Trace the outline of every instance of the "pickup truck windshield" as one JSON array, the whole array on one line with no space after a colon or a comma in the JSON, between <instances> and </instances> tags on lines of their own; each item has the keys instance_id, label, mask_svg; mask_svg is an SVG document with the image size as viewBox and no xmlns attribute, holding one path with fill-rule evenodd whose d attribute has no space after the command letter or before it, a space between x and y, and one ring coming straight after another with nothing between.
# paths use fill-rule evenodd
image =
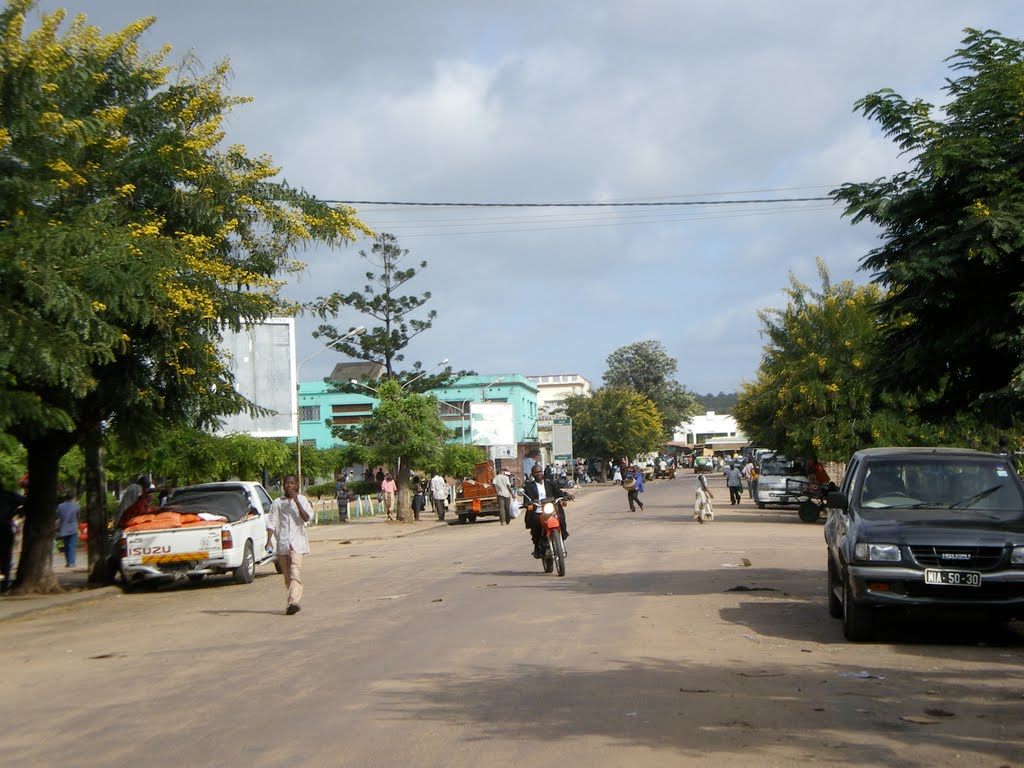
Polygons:
<instances>
[{"instance_id":1,"label":"pickup truck windshield","mask_svg":"<svg viewBox=\"0 0 1024 768\"><path fill-rule=\"evenodd\" d=\"M989 460L971 461L960 458L950 459L936 456L921 460L873 462L867 466L860 490L860 504L867 517L874 510L912 509L917 510L934 509L947 515L951 512L986 513L1001 519L1017 519L1024 516L1024 496L1015 472L1003 462Z\"/></svg>"}]
</instances>

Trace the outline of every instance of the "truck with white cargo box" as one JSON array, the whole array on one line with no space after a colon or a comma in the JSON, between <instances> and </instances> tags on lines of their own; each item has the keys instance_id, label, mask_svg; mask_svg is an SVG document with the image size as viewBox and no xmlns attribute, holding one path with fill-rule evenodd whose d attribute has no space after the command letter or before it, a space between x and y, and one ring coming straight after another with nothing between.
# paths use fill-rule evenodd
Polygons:
<instances>
[{"instance_id":1,"label":"truck with white cargo box","mask_svg":"<svg viewBox=\"0 0 1024 768\"><path fill-rule=\"evenodd\" d=\"M267 540L267 520L271 503L269 495L259 483L244 481L229 481L188 486L174 490L165 505L143 522L129 521L120 538L120 572L125 590L145 582L199 581L209 575L232 573L235 583L243 584L253 582L257 565L273 560L275 556L265 548Z\"/></svg>"}]
</instances>

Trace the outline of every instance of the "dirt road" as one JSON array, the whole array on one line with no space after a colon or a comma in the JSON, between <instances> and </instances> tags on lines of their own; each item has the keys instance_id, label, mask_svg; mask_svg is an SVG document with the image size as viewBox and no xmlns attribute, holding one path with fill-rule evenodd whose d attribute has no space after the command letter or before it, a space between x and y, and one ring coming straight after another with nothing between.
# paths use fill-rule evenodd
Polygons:
<instances>
[{"instance_id":1,"label":"dirt road","mask_svg":"<svg viewBox=\"0 0 1024 768\"><path fill-rule=\"evenodd\" d=\"M201 586L119 596L0 622L4 766L105 766L137 763L245 766L703 766L996 766L1024 764L1024 634L1021 627L894 623L876 644L850 645L826 610L822 528L798 522L794 511L761 511L748 502L732 508L720 476L715 476L717 521L701 526L692 521L693 475L648 484L643 512L628 514L624 492L614 488L584 489L569 510L568 575L542 575L520 521L507 528L491 522L435 528L399 538L357 537L342 527L321 530L307 566L302 614L284 616L284 585L268 568L249 586L212 581Z\"/></svg>"}]
</instances>

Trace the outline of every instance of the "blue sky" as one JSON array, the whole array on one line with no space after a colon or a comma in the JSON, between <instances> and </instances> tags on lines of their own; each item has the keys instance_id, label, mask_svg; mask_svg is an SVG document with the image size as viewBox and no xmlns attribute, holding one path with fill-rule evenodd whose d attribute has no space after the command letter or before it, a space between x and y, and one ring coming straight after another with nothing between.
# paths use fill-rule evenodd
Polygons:
<instances>
[{"instance_id":1,"label":"blue sky","mask_svg":"<svg viewBox=\"0 0 1024 768\"><path fill-rule=\"evenodd\" d=\"M575 202L688 201L821 196L841 183L888 176L907 162L852 105L865 94L885 87L941 105L946 64L969 26L1024 37L1024 5L998 0L871 0L846 5L808 0L690 2L686 0L360 2L243 0L46 0L41 9L64 8L111 32L144 15L158 18L143 40L148 46L173 45L172 62L191 51L206 68L225 57L233 63L232 93L255 98L230 116L227 141L273 157L286 180L324 199L437 202ZM412 261L430 264L409 287L433 293L434 328L413 341L406 358L490 373L581 373L599 385L609 352L637 340L658 339L679 362L678 380L696 393L733 391L756 374L763 345L757 311L784 305L790 277L818 286L815 258L822 258L834 278L867 282L857 263L878 240L871 226L852 226L831 203L633 208L450 209L359 206L369 227L396 235ZM288 285L287 294L298 301L362 287L368 239L339 250L312 249L297 255L308 267ZM317 352L313 319L298 319L298 358ZM329 351L303 367L303 380L323 378L341 357ZM366 322L356 315L340 315L341 328Z\"/></svg>"}]
</instances>

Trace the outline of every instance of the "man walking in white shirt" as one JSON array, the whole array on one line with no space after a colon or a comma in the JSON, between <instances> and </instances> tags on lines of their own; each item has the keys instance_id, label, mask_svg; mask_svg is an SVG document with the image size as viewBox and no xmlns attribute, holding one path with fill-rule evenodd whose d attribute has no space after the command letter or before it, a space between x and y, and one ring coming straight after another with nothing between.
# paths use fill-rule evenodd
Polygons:
<instances>
[{"instance_id":1,"label":"man walking in white shirt","mask_svg":"<svg viewBox=\"0 0 1024 768\"><path fill-rule=\"evenodd\" d=\"M276 535L277 557L288 593L286 614L293 615L299 612L303 589L301 570L303 556L311 552L305 526L312 518L312 511L308 498L298 493L298 481L296 475L289 475L284 478L283 484L284 494L272 503L267 521L267 547L271 547L271 539Z\"/></svg>"},{"instance_id":2,"label":"man walking in white shirt","mask_svg":"<svg viewBox=\"0 0 1024 768\"><path fill-rule=\"evenodd\" d=\"M447 483L439 472L435 471L429 485L430 493L436 516L439 521L445 521L446 504L449 492Z\"/></svg>"},{"instance_id":3,"label":"man walking in white shirt","mask_svg":"<svg viewBox=\"0 0 1024 768\"><path fill-rule=\"evenodd\" d=\"M510 507L512 496L511 482L507 470L503 470L494 476L492 483L495 490L499 507L499 516L501 525L505 525L510 523Z\"/></svg>"}]
</instances>

